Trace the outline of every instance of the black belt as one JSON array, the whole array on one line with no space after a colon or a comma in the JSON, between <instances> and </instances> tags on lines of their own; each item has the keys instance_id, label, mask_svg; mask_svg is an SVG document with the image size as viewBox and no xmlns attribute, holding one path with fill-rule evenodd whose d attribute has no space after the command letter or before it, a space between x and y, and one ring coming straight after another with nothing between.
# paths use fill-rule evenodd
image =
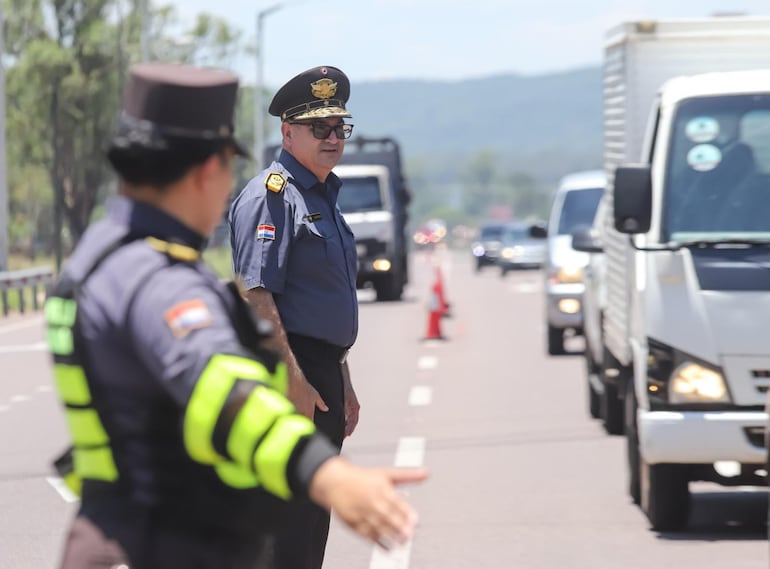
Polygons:
<instances>
[{"instance_id":1,"label":"black belt","mask_svg":"<svg viewBox=\"0 0 770 569\"><path fill-rule=\"evenodd\" d=\"M350 347L342 347L320 339L293 333L287 333L287 337L291 345L304 346L315 350L320 353L328 354L330 358L333 358L341 363L344 363L350 350Z\"/></svg>"}]
</instances>

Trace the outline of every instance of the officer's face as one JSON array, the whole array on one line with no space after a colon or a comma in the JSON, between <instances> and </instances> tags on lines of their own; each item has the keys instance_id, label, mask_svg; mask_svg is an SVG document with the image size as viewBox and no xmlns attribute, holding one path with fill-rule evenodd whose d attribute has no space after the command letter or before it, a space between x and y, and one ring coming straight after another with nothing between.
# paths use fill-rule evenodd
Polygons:
<instances>
[{"instance_id":1,"label":"officer's face","mask_svg":"<svg viewBox=\"0 0 770 569\"><path fill-rule=\"evenodd\" d=\"M314 174L321 181L325 181L331 171L338 163L342 155L344 147L344 139L337 136L336 132L332 130L326 139L320 140L316 138L310 125L299 123L282 123L282 132L286 149L304 166ZM345 122L340 118L315 119L331 127L335 127Z\"/></svg>"}]
</instances>

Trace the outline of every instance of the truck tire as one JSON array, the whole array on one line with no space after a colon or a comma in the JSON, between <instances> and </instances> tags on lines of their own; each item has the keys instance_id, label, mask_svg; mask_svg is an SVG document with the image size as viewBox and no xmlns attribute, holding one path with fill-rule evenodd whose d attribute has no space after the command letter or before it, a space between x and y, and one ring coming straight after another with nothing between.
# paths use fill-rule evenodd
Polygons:
<instances>
[{"instance_id":1,"label":"truck tire","mask_svg":"<svg viewBox=\"0 0 770 569\"><path fill-rule=\"evenodd\" d=\"M597 376L600 372L600 367L595 363L592 352L586 338L586 344L584 354L586 369L586 378L589 414L592 418L597 419L601 417L601 395L595 389L591 381L592 376Z\"/></svg>"},{"instance_id":2,"label":"truck tire","mask_svg":"<svg viewBox=\"0 0 770 569\"><path fill-rule=\"evenodd\" d=\"M377 301L391 301L400 300L403 290L403 285L397 275L387 275L387 278L380 278L375 281L374 285Z\"/></svg>"},{"instance_id":3,"label":"truck tire","mask_svg":"<svg viewBox=\"0 0 770 569\"><path fill-rule=\"evenodd\" d=\"M604 349L604 360L601 369L601 378L603 386L603 390L600 403L601 409L601 417L603 421L605 430L609 435L620 435L624 433L623 403L619 396L619 386L622 386L625 380L622 368L606 347ZM617 370L618 376L614 378L609 378L608 374L611 370Z\"/></svg>"},{"instance_id":4,"label":"truck tire","mask_svg":"<svg viewBox=\"0 0 770 569\"><path fill-rule=\"evenodd\" d=\"M564 346L564 335L562 329L548 325L548 335L547 340L548 346L548 355L562 355L565 353Z\"/></svg>"},{"instance_id":5,"label":"truck tire","mask_svg":"<svg viewBox=\"0 0 770 569\"><path fill-rule=\"evenodd\" d=\"M641 504L640 471L640 458L639 441L637 423L636 419L637 409L636 397L633 382L629 380L626 384L626 392L624 400L624 412L625 432L627 447L628 491L633 503L637 505Z\"/></svg>"},{"instance_id":6,"label":"truck tire","mask_svg":"<svg viewBox=\"0 0 770 569\"><path fill-rule=\"evenodd\" d=\"M658 531L681 531L686 527L689 519L690 503L689 482L687 465L679 464L648 464L641 458L640 463L640 472L641 504L653 530Z\"/></svg>"}]
</instances>

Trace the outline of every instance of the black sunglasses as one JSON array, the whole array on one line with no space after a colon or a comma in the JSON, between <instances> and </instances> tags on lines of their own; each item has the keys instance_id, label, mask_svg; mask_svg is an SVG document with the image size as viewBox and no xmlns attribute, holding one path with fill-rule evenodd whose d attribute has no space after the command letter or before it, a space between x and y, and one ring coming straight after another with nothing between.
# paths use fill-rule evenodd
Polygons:
<instances>
[{"instance_id":1,"label":"black sunglasses","mask_svg":"<svg viewBox=\"0 0 770 569\"><path fill-rule=\"evenodd\" d=\"M309 123L303 122L294 122L290 124L296 124L309 126L315 139L324 140L330 137L332 131L334 131L338 139L349 139L352 134L353 126L352 124L343 124L332 126L322 122L313 122Z\"/></svg>"}]
</instances>

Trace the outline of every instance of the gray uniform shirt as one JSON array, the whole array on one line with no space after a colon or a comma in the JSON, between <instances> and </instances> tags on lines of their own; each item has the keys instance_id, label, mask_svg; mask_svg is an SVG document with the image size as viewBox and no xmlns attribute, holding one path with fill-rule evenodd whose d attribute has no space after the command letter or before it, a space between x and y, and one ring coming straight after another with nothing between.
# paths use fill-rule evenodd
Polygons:
<instances>
[{"instance_id":1,"label":"gray uniform shirt","mask_svg":"<svg viewBox=\"0 0 770 569\"><path fill-rule=\"evenodd\" d=\"M358 324L358 307L356 293L357 260L354 236L336 204L341 181L332 173L323 184L284 149L277 161L250 181L233 202L229 214L234 273L240 277L247 289L262 287L272 292L284 327L287 332L317 338L342 347L350 347L356 339ZM286 181L280 191L269 190L267 181L270 174L278 174Z\"/></svg>"}]
</instances>

